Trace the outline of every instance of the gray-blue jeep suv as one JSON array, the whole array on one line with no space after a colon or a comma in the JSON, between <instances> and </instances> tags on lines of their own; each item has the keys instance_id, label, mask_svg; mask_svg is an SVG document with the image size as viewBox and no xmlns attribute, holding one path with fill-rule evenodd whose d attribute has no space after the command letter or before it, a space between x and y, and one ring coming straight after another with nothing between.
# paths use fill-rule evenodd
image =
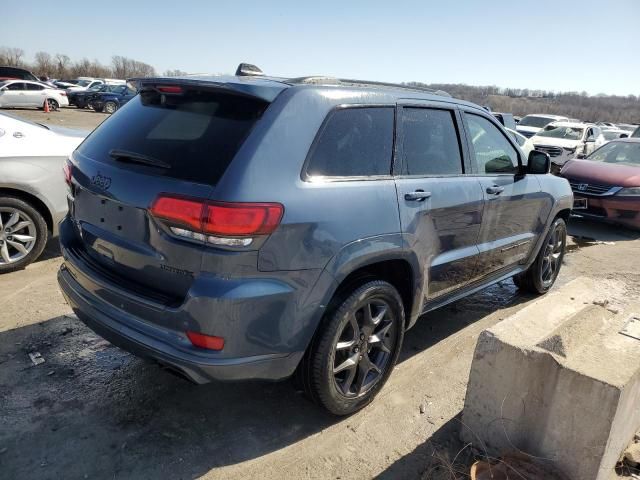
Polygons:
<instances>
[{"instance_id":1,"label":"gray-blue jeep suv","mask_svg":"<svg viewBox=\"0 0 640 480\"><path fill-rule=\"evenodd\" d=\"M245 68L230 77L138 78L139 94L103 123L75 150L65 169L69 192L69 214L60 226L64 262L57 276L63 292L78 317L101 336L129 351L154 360L200 384L211 380L282 379L294 375L309 396L336 415L350 414L369 403L387 380L399 355L404 333L422 314L512 276L522 289L544 294L555 281L562 262L573 195L567 181L550 175L547 154L533 151L529 159L487 110L441 93L381 83L313 77L289 79L265 77Z\"/></svg>"}]
</instances>

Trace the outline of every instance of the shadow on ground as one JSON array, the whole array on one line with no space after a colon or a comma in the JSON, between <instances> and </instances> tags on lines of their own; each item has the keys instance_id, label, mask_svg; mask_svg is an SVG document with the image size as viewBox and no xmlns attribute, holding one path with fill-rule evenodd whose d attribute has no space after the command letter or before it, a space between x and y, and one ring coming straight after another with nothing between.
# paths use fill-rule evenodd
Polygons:
<instances>
[{"instance_id":1,"label":"shadow on ground","mask_svg":"<svg viewBox=\"0 0 640 480\"><path fill-rule=\"evenodd\" d=\"M33 474L35 467L38 478L124 477L129 478L196 478L216 467L240 463L283 448L342 420L326 413L306 400L290 383L215 383L197 386L114 347L91 332L73 316L60 316L44 322L0 333L0 451L0 469L9 478L23 478ZM511 282L504 283L425 316L406 336L400 362L425 350L498 308L529 300L527 296L519 295ZM34 351L40 351L46 362L34 367L27 354Z\"/></svg>"}]
</instances>

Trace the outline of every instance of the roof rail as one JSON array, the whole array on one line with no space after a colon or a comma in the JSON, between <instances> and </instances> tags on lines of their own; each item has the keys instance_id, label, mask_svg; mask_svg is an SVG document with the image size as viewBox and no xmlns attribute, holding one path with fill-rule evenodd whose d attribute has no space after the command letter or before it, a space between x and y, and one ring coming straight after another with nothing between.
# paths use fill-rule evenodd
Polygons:
<instances>
[{"instance_id":1,"label":"roof rail","mask_svg":"<svg viewBox=\"0 0 640 480\"><path fill-rule=\"evenodd\" d=\"M288 79L286 83L299 84L323 84L332 85L355 86L381 86L393 88L397 88L416 91L420 91L442 96L451 97L451 96L448 92L441 90L437 90L425 87L414 86L410 85L385 82L351 79L344 79L332 77L316 76L308 76L306 77L301 77Z\"/></svg>"}]
</instances>

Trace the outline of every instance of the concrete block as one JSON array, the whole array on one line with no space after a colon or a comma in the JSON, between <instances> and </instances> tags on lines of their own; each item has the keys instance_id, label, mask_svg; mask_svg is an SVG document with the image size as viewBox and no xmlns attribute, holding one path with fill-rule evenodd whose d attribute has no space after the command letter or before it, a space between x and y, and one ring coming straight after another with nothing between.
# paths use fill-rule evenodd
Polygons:
<instances>
[{"instance_id":1,"label":"concrete block","mask_svg":"<svg viewBox=\"0 0 640 480\"><path fill-rule=\"evenodd\" d=\"M516 451L547 460L574 480L604 480L609 478L616 463L640 426L640 340L620 333L634 311L640 314L640 305L627 298L622 284L585 278L579 278L538 299L481 334L478 340L471 369L462 419L462 437L465 442L472 442L477 449L495 457Z\"/></svg>"}]
</instances>

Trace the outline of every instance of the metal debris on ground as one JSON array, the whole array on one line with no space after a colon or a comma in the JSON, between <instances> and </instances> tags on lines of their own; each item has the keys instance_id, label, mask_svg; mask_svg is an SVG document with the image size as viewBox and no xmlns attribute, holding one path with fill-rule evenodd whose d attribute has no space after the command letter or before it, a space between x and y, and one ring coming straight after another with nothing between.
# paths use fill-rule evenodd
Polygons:
<instances>
[{"instance_id":1,"label":"metal debris on ground","mask_svg":"<svg viewBox=\"0 0 640 480\"><path fill-rule=\"evenodd\" d=\"M45 363L45 359L44 358L41 354L40 352L33 352L28 354L34 366L41 365L39 364Z\"/></svg>"},{"instance_id":2,"label":"metal debris on ground","mask_svg":"<svg viewBox=\"0 0 640 480\"><path fill-rule=\"evenodd\" d=\"M632 315L627 321L624 326L619 333L635 339L640 340L640 316L636 315Z\"/></svg>"}]
</instances>

